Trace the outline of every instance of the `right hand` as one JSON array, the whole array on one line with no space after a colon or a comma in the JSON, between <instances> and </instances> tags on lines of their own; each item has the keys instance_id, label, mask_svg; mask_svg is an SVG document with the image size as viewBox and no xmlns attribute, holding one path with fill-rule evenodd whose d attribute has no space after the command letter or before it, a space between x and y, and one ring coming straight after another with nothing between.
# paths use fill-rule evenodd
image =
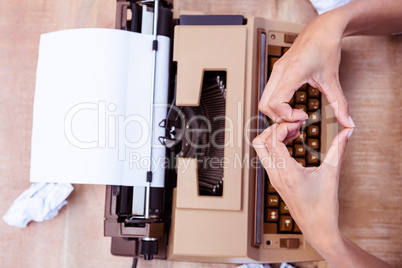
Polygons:
<instances>
[{"instance_id":1,"label":"right hand","mask_svg":"<svg viewBox=\"0 0 402 268\"><path fill-rule=\"evenodd\" d=\"M259 105L259 110L276 122L295 122L307 119L308 115L300 109L292 109L288 103L294 94L303 84L307 83L321 91L326 97L334 111L339 122L345 127L355 127L353 122L350 117L349 112L348 105L340 84L338 71L340 62L341 44L343 30L342 25L325 14L320 16L309 24L296 39L293 45L286 54L281 57L274 65L270 78L266 86Z\"/></svg>"},{"instance_id":2,"label":"right hand","mask_svg":"<svg viewBox=\"0 0 402 268\"><path fill-rule=\"evenodd\" d=\"M345 129L338 134L335 138L321 166L304 168L299 164L290 156L286 146L287 141L295 139L299 134L300 123L282 123L272 125L254 139L253 144L256 151L262 164L267 171L270 182L285 202L288 207L293 219L295 220L308 241L316 248L321 248L320 242L329 244L341 240L341 236L338 226L338 186L341 163L349 136L354 129Z\"/></svg>"}]
</instances>

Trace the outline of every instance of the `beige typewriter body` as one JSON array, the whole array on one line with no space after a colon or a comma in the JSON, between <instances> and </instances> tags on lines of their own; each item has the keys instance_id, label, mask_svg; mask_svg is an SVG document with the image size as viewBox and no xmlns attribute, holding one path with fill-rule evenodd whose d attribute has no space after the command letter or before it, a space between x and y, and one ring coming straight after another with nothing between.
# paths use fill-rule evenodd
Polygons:
<instances>
[{"instance_id":1,"label":"beige typewriter body","mask_svg":"<svg viewBox=\"0 0 402 268\"><path fill-rule=\"evenodd\" d=\"M263 263L272 262L317 260L322 258L305 240L302 234L269 234L264 231L264 216L257 223L256 216L256 169L251 160L257 158L251 142L257 134L257 121L260 86L260 61L261 45L265 46L264 65L267 70L268 56L275 47L290 47L293 41L285 40L286 36L298 34L302 29L302 25L273 21L255 17L247 17L247 25L227 26L176 26L174 30L173 47L173 61L177 62L176 106L199 106L204 71L227 71L226 89L226 115L229 119L226 123L224 156L225 160L222 196L200 196L198 189L197 166L196 159L178 158L177 165L177 186L173 191L171 226L169 232L166 250L159 245L159 257L177 261L247 263L259 262ZM163 225L144 228L142 232L132 231L122 223L117 223L112 211L114 204L111 187L107 187L106 200L105 235L125 238L146 236L153 232L160 236L163 231ZM322 96L321 129L321 152L325 154L338 130L336 121L326 99ZM128 255L137 249L122 244L120 253ZM266 42L261 41L261 34L265 34ZM295 239L299 241L296 247L291 243ZM267 74L265 70L263 79L267 82ZM259 212L264 215L264 211Z\"/></svg>"},{"instance_id":2,"label":"beige typewriter body","mask_svg":"<svg viewBox=\"0 0 402 268\"><path fill-rule=\"evenodd\" d=\"M185 160L180 158L177 182L177 187L174 191L172 228L168 248L168 258L172 260L222 262L268 262L297 261L321 259L320 255L306 242L302 234L263 234L260 245L254 243L255 231L255 186L256 170L249 165L239 166L239 159L253 159L256 155L250 144L256 134L256 120L248 120L257 116L258 102L258 56L259 32L265 32L267 36L267 46L276 46L287 47L291 45L284 41L285 33L300 33L302 26L289 23L270 21L261 18L249 17L245 26L175 26L174 59L178 63L177 84L177 105L189 106L198 105L199 101L203 72L207 70L227 70L227 89L226 110L233 123L232 132L227 132L225 137L228 145L225 149L225 155L229 160L224 170L224 185L222 197L199 196L197 188L197 173L195 159L184 172ZM280 248L280 239L295 238L300 239L300 247L296 249ZM327 137L330 142L336 133L336 129L322 121L322 125L328 125L331 129L321 128L328 133L322 133L322 137ZM328 143L322 145L322 152L325 153ZM268 38L275 33L275 39ZM322 116L327 117L332 121L333 116ZM271 241L270 245L265 244L267 240ZM322 107L328 107L325 102Z\"/></svg>"}]
</instances>

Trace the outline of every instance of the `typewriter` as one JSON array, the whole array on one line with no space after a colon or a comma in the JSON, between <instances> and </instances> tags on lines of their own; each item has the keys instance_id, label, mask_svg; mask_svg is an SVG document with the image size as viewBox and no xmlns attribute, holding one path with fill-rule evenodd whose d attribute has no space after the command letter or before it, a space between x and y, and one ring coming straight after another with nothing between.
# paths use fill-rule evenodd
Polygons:
<instances>
[{"instance_id":1,"label":"typewriter","mask_svg":"<svg viewBox=\"0 0 402 268\"><path fill-rule=\"evenodd\" d=\"M155 258L182 261L244 263L291 262L323 259L306 241L290 214L286 205L270 183L265 171L261 167L250 141L272 122L258 111L258 103L275 62L288 50L304 25L274 21L256 17L231 16L189 15L181 16L171 1L123 1L117 0L116 28L146 34L163 35L171 38L171 54L169 92L169 107L165 119L157 124L166 133L158 139L167 149L166 156L170 164L165 170L165 187L152 187L106 186L104 234L112 238L111 254L125 256L143 256L147 261ZM301 135L287 145L290 154L303 166L318 166L338 130L334 115L325 98L316 88L304 84L295 94L290 103L294 107L306 111L310 116L305 125L301 126Z\"/></svg>"}]
</instances>

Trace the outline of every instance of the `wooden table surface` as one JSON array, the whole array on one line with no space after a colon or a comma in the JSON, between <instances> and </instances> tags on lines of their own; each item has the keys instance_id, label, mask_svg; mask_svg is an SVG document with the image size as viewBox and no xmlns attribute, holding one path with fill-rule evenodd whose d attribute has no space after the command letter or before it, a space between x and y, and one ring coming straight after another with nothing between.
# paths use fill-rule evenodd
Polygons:
<instances>
[{"instance_id":1,"label":"wooden table surface","mask_svg":"<svg viewBox=\"0 0 402 268\"><path fill-rule=\"evenodd\" d=\"M402 267L402 199L401 137L402 133L401 93L402 81L402 36L383 36L379 37L353 37L344 40L340 75L343 88L350 105L350 110L357 127L349 143L343 165L339 192L340 200L340 225L343 232L361 247L398 267ZM0 0L0 216L4 214L17 196L29 186L30 145L35 77L40 34L63 29L90 27L114 28L115 0L86 0L64 1L46 0L24 1ZM41 223L32 223L25 229L10 227L0 220L0 267L130 267L132 259L122 257L115 257L110 254L110 238L103 237L104 186L76 185L73 193L68 199L69 203L54 220ZM252 15L294 22L307 23L317 15L307 0L269 0L249 1L209 0L203 1L181 0L180 10L196 10L211 14L233 14ZM160 261L146 262L140 260L140 267L210 267L210 264L185 263ZM325 262L299 263L298 267L329 267ZM213 267L235 267L235 265L217 264Z\"/></svg>"}]
</instances>

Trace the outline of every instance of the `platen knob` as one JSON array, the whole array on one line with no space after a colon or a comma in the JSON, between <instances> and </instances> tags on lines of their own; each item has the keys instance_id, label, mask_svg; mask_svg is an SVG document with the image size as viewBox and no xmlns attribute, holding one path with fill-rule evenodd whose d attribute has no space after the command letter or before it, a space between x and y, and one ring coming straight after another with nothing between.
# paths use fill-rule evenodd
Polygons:
<instances>
[{"instance_id":1,"label":"platen knob","mask_svg":"<svg viewBox=\"0 0 402 268\"><path fill-rule=\"evenodd\" d=\"M144 259L147 260L152 260L154 255L157 255L158 253L158 240L154 238L145 238L141 240L140 249L140 254L144 255Z\"/></svg>"}]
</instances>

